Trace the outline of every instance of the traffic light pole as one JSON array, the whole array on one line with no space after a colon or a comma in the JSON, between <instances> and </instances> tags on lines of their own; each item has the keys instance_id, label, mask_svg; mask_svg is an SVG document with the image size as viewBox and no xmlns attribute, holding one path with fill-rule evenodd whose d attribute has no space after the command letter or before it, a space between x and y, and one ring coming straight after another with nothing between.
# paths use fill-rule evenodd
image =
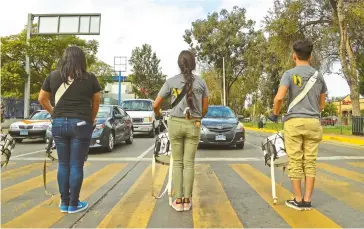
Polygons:
<instances>
[{"instance_id":1,"label":"traffic light pole","mask_svg":"<svg viewBox=\"0 0 364 229\"><path fill-rule=\"evenodd\" d=\"M30 64L30 59L28 54L26 54L26 67L27 79L25 83L24 92L24 118L30 117L29 116L30 96L30 79L31 75ZM27 32L26 43L28 45L29 45L29 41L31 37L31 33L32 27L33 16L32 14L28 14Z\"/></svg>"}]
</instances>

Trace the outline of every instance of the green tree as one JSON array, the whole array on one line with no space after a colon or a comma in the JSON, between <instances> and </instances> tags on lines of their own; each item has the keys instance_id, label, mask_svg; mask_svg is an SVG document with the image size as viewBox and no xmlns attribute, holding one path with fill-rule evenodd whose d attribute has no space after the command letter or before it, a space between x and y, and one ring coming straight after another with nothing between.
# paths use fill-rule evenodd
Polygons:
<instances>
[{"instance_id":1,"label":"green tree","mask_svg":"<svg viewBox=\"0 0 364 229\"><path fill-rule=\"evenodd\" d=\"M96 60L88 69L89 72L93 73L97 77L100 84L103 89L107 83L112 83L113 69L111 66L104 62L100 60Z\"/></svg>"},{"instance_id":2,"label":"green tree","mask_svg":"<svg viewBox=\"0 0 364 229\"><path fill-rule=\"evenodd\" d=\"M293 63L291 60L291 47L294 41L305 38L313 40L315 48L312 64L315 67L330 73L331 64L335 62L340 61L342 68L342 73L349 86L351 99L353 103L353 115L359 115L359 89L358 70L358 59L363 53L364 3L360 0L345 1L341 0L322 0L318 1L314 0L275 0L274 9L270 11L265 20L266 24L266 30L269 34L270 38L270 48L275 51L279 59L279 65L283 71L288 68L292 67Z\"/></svg>"},{"instance_id":3,"label":"green tree","mask_svg":"<svg viewBox=\"0 0 364 229\"><path fill-rule=\"evenodd\" d=\"M192 28L185 31L185 35L183 37L186 43L188 43L191 49L197 56L199 61L213 66L218 74L218 77L222 85L223 62L223 58L225 59L226 87L226 91L227 103L231 97L230 95L229 97L230 91L234 83L237 82L238 78L242 77L247 66L246 60L243 57L252 38L255 37L254 26L254 21L246 19L246 9L235 6L231 12L230 12L225 9L221 10L220 13L214 12L208 15L206 20L197 20L192 23Z\"/></svg>"},{"instance_id":4,"label":"green tree","mask_svg":"<svg viewBox=\"0 0 364 229\"><path fill-rule=\"evenodd\" d=\"M325 108L322 112L322 116L324 117L333 116L337 115L337 106L335 104L326 102L326 104Z\"/></svg>"},{"instance_id":5,"label":"green tree","mask_svg":"<svg viewBox=\"0 0 364 229\"><path fill-rule=\"evenodd\" d=\"M152 47L148 44L143 44L142 47L137 47L134 49L132 51L131 57L129 61L132 68L133 73L129 76L131 80L133 87L133 91L137 96L139 98L144 98L155 99L161 87L165 81L166 76L162 74L161 67L159 66L160 62L155 52L152 51Z\"/></svg>"},{"instance_id":6,"label":"green tree","mask_svg":"<svg viewBox=\"0 0 364 229\"><path fill-rule=\"evenodd\" d=\"M88 67L97 62L96 54L98 49L98 42L94 40L87 41L74 36L33 36L30 40L28 46L26 43L26 29L19 33L19 34L1 37L2 52L1 53L1 69L2 81L1 79L2 93L2 97L9 97L20 98L24 97L24 85L27 78L27 74L25 70L25 57L27 53L30 57L31 77L31 99L37 99L41 87L45 78L49 75L51 71L55 70L58 62L64 51L68 46L75 45L83 49L86 54Z\"/></svg>"}]
</instances>

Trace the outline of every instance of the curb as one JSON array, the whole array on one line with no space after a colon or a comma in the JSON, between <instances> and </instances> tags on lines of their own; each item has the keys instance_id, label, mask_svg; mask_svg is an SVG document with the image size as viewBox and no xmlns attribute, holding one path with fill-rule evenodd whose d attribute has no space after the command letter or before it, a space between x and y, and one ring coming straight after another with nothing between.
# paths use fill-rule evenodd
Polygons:
<instances>
[{"instance_id":1,"label":"curb","mask_svg":"<svg viewBox=\"0 0 364 229\"><path fill-rule=\"evenodd\" d=\"M323 140L326 141L341 143L343 143L360 146L364 146L364 137L353 137L337 136L323 135ZM276 133L279 131L268 129L259 129L251 127L243 127L247 130L258 132L271 133Z\"/></svg>"}]
</instances>

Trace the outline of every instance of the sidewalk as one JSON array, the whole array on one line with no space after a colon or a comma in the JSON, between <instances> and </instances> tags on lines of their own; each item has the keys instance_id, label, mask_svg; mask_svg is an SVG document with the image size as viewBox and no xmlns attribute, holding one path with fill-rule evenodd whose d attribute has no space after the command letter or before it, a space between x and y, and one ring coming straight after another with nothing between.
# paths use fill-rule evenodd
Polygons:
<instances>
[{"instance_id":1,"label":"sidewalk","mask_svg":"<svg viewBox=\"0 0 364 229\"><path fill-rule=\"evenodd\" d=\"M325 134L324 133L323 138L324 141L328 141L340 143L344 143L353 145L364 146L364 137L354 136L335 135L333 134ZM273 133L277 133L277 130L267 129L261 129L250 127L245 127L246 130L254 131L258 132Z\"/></svg>"}]
</instances>

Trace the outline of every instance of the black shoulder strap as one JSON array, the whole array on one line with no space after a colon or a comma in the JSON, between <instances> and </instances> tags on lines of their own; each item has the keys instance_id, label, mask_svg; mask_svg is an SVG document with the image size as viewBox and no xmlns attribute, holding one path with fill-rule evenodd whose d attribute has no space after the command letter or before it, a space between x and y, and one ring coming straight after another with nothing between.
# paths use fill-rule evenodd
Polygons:
<instances>
[{"instance_id":1,"label":"black shoulder strap","mask_svg":"<svg viewBox=\"0 0 364 229\"><path fill-rule=\"evenodd\" d=\"M182 90L181 92L174 101L171 106L171 108L174 108L182 99L186 94L186 86L184 85Z\"/></svg>"}]
</instances>

